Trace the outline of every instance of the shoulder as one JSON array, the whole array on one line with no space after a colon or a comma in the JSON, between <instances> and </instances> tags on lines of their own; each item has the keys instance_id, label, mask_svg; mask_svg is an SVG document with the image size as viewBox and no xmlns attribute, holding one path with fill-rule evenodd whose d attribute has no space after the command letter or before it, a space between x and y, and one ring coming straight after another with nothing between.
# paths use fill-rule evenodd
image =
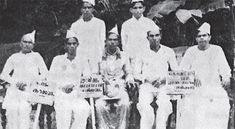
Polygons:
<instances>
[{"instance_id":1,"label":"shoulder","mask_svg":"<svg viewBox=\"0 0 235 129\"><path fill-rule=\"evenodd\" d=\"M165 52L170 53L171 53L175 54L174 50L171 48L167 46L163 45L161 45L161 46Z\"/></svg>"},{"instance_id":2,"label":"shoulder","mask_svg":"<svg viewBox=\"0 0 235 129\"><path fill-rule=\"evenodd\" d=\"M71 28L75 27L76 26L81 23L81 18L80 18L71 24Z\"/></svg>"},{"instance_id":3,"label":"shoulder","mask_svg":"<svg viewBox=\"0 0 235 129\"><path fill-rule=\"evenodd\" d=\"M213 51L221 51L222 49L220 46L216 45L210 44L211 49L213 49Z\"/></svg>"},{"instance_id":4,"label":"shoulder","mask_svg":"<svg viewBox=\"0 0 235 129\"><path fill-rule=\"evenodd\" d=\"M99 24L105 24L103 20L99 19L100 18L93 17L92 19L94 23Z\"/></svg>"},{"instance_id":5,"label":"shoulder","mask_svg":"<svg viewBox=\"0 0 235 129\"><path fill-rule=\"evenodd\" d=\"M65 57L65 55L58 55L54 57L52 62L57 62L63 60Z\"/></svg>"},{"instance_id":6,"label":"shoulder","mask_svg":"<svg viewBox=\"0 0 235 129\"><path fill-rule=\"evenodd\" d=\"M186 53L193 52L193 53L197 51L198 49L198 45L196 45L189 47L186 51Z\"/></svg>"},{"instance_id":7,"label":"shoulder","mask_svg":"<svg viewBox=\"0 0 235 129\"><path fill-rule=\"evenodd\" d=\"M133 19L131 18L127 20L122 24L122 26L126 26L132 23Z\"/></svg>"}]
</instances>

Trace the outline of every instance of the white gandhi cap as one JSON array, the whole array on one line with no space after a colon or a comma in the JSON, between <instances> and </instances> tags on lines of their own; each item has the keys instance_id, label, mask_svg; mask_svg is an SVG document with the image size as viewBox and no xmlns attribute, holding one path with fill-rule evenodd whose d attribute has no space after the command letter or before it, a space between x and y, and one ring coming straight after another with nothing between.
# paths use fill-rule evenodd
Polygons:
<instances>
[{"instance_id":1,"label":"white gandhi cap","mask_svg":"<svg viewBox=\"0 0 235 129\"><path fill-rule=\"evenodd\" d=\"M136 2L144 2L144 0L132 0L131 3Z\"/></svg>"},{"instance_id":2,"label":"white gandhi cap","mask_svg":"<svg viewBox=\"0 0 235 129\"><path fill-rule=\"evenodd\" d=\"M207 33L210 34L210 29L211 27L209 23L206 22L202 24L198 29L199 32Z\"/></svg>"},{"instance_id":3,"label":"white gandhi cap","mask_svg":"<svg viewBox=\"0 0 235 129\"><path fill-rule=\"evenodd\" d=\"M95 0L83 0L83 2L87 2L93 5L94 7L95 5Z\"/></svg>"}]
</instances>

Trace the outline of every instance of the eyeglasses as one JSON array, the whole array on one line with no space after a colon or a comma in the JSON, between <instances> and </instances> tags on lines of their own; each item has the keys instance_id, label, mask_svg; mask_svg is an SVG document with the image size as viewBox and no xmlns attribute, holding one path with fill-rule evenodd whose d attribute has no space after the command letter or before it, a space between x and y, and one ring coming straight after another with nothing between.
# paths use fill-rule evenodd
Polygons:
<instances>
[{"instance_id":1,"label":"eyeglasses","mask_svg":"<svg viewBox=\"0 0 235 129\"><path fill-rule=\"evenodd\" d=\"M113 38L108 38L109 42L110 41L114 40L112 41L118 41L118 38L115 38L111 39Z\"/></svg>"},{"instance_id":2,"label":"eyeglasses","mask_svg":"<svg viewBox=\"0 0 235 129\"><path fill-rule=\"evenodd\" d=\"M139 7L133 7L133 9L142 9L144 7L141 6Z\"/></svg>"},{"instance_id":3,"label":"eyeglasses","mask_svg":"<svg viewBox=\"0 0 235 129\"><path fill-rule=\"evenodd\" d=\"M91 6L88 6L84 7L81 8L85 9L91 9L93 7Z\"/></svg>"},{"instance_id":4,"label":"eyeglasses","mask_svg":"<svg viewBox=\"0 0 235 129\"><path fill-rule=\"evenodd\" d=\"M149 37L153 38L155 35L155 37L159 37L161 35L159 34L154 34L156 35L150 34Z\"/></svg>"},{"instance_id":5,"label":"eyeglasses","mask_svg":"<svg viewBox=\"0 0 235 129\"><path fill-rule=\"evenodd\" d=\"M33 42L31 41L27 41L23 40L22 42L24 43L33 44Z\"/></svg>"},{"instance_id":6,"label":"eyeglasses","mask_svg":"<svg viewBox=\"0 0 235 129\"><path fill-rule=\"evenodd\" d=\"M69 43L68 41L67 45L74 45L74 46L78 44L79 43L75 42Z\"/></svg>"}]
</instances>

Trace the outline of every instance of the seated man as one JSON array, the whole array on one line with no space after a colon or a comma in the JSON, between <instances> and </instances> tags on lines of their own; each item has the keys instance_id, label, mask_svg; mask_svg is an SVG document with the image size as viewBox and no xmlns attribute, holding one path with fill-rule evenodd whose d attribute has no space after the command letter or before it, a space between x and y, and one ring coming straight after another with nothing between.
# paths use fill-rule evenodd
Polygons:
<instances>
[{"instance_id":1,"label":"seated man","mask_svg":"<svg viewBox=\"0 0 235 129\"><path fill-rule=\"evenodd\" d=\"M72 31L68 31L66 36L67 40L66 39L65 47L67 52L63 55L56 56L53 60L50 69L50 79L56 86L55 98L55 102L54 107L56 112L57 128L58 129L86 129L87 118L89 117L90 113L90 106L86 100L78 95L78 88L80 84L81 76L82 74L89 77L90 73L86 66L88 66L88 62L84 60L83 59L80 55L77 55L76 51L79 44L78 40L75 35ZM74 115L74 121L72 125L71 124L72 116L72 112Z\"/></svg>"},{"instance_id":2,"label":"seated man","mask_svg":"<svg viewBox=\"0 0 235 129\"><path fill-rule=\"evenodd\" d=\"M18 52L10 56L6 62L6 63L1 74L1 79L2 79L10 83L10 85L8 89L7 90L6 95L4 99L3 106L6 110L6 114L8 123L7 124L9 128L10 129L29 129L30 127L30 122L31 104L28 102L30 85L35 81L45 78L48 71L43 59L39 53L37 52L33 52L32 50L35 44L35 30L31 33L25 34L21 39L20 45L21 49L20 52Z\"/></svg>"},{"instance_id":3,"label":"seated man","mask_svg":"<svg viewBox=\"0 0 235 129\"><path fill-rule=\"evenodd\" d=\"M134 70L133 77L143 81L143 85L140 85L139 94L139 102L137 105L137 107L141 116L140 123L140 129L151 129L156 121L156 129L166 129L166 123L169 115L172 111L172 106L170 102L170 96L166 95L165 80L168 72L169 66L173 70L177 70L177 64L174 51L172 49L160 44L161 37L160 30L157 26L151 30L147 32L147 38L149 42L150 49L148 53L145 54L145 57L140 57L137 62L136 60L134 65L131 64L131 66L140 70ZM154 96L157 98L156 102L158 106L156 116L154 116L154 110L151 104L154 100Z\"/></svg>"},{"instance_id":4,"label":"seated man","mask_svg":"<svg viewBox=\"0 0 235 129\"><path fill-rule=\"evenodd\" d=\"M106 84L105 89L104 87L105 92L105 96L100 98L96 102L96 108L98 119L99 129L124 129L126 128L128 108L129 106L129 98L125 88L125 80L123 79L125 75L127 75L128 62L126 56L122 53L118 47L119 43L119 38L118 34L111 32L109 32L106 41L106 46L101 63L100 64L100 72L104 79Z\"/></svg>"}]
</instances>

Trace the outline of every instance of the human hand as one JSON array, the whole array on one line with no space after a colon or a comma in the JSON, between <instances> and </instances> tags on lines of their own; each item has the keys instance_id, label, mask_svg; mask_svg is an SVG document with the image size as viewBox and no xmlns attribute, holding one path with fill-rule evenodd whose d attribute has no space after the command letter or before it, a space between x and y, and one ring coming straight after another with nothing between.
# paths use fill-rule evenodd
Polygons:
<instances>
[{"instance_id":1,"label":"human hand","mask_svg":"<svg viewBox=\"0 0 235 129\"><path fill-rule=\"evenodd\" d=\"M76 86L72 84L68 84L70 85L67 85L61 89L66 93L71 93L72 92L74 87Z\"/></svg>"},{"instance_id":2,"label":"human hand","mask_svg":"<svg viewBox=\"0 0 235 129\"><path fill-rule=\"evenodd\" d=\"M26 86L27 86L27 84L22 82L18 82L17 81L16 86L19 90L24 91Z\"/></svg>"},{"instance_id":3,"label":"human hand","mask_svg":"<svg viewBox=\"0 0 235 129\"><path fill-rule=\"evenodd\" d=\"M223 80L221 83L224 88L225 89L229 89L230 85L230 80Z\"/></svg>"}]
</instances>

